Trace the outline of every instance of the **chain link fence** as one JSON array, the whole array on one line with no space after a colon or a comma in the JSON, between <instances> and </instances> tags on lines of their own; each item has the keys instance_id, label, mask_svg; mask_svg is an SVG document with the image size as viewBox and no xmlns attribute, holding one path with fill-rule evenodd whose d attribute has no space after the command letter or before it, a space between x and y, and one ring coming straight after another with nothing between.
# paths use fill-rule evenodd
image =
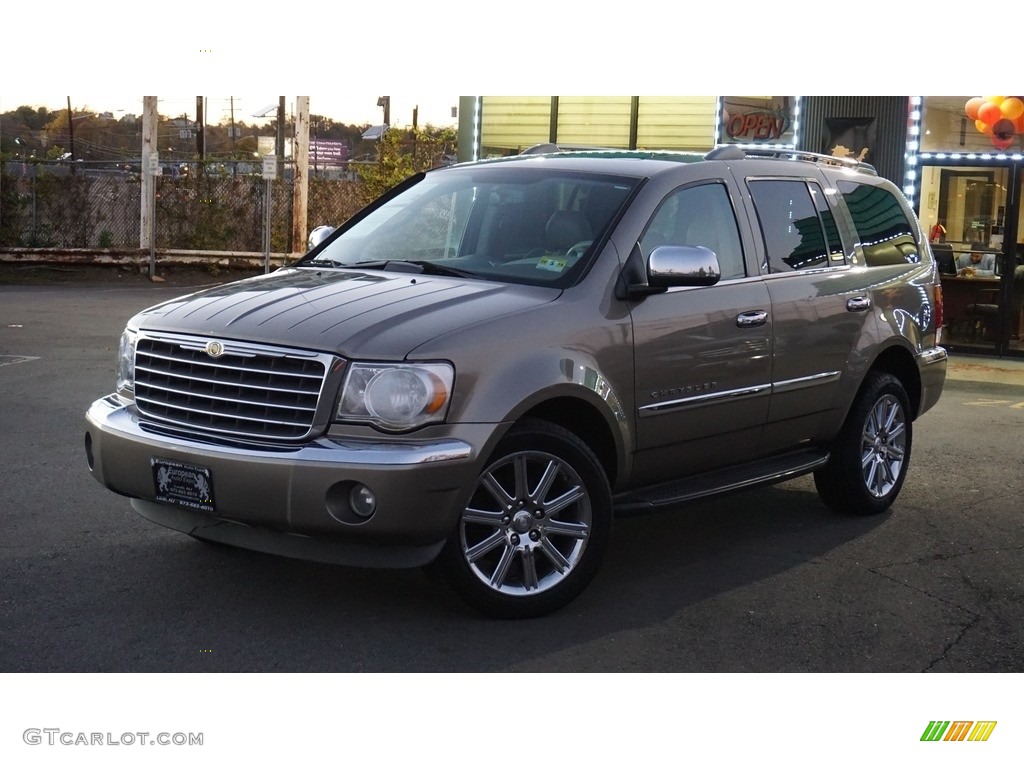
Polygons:
<instances>
[{"instance_id":1,"label":"chain link fence","mask_svg":"<svg viewBox=\"0 0 1024 768\"><path fill-rule=\"evenodd\" d=\"M131 169L98 168L84 164L8 161L0 163L0 247L115 249L139 249L142 195L141 177ZM156 179L155 245L156 249L243 252L262 252L268 182L252 170L253 164L211 164L205 167L195 163L168 169ZM361 186L355 173L343 169L332 173L333 178L309 178L307 205L307 231L321 224L339 225L361 208ZM293 192L290 169L286 169L285 178L270 182L271 222L271 252L282 253L305 251L305 244L292 244Z\"/></svg>"}]
</instances>

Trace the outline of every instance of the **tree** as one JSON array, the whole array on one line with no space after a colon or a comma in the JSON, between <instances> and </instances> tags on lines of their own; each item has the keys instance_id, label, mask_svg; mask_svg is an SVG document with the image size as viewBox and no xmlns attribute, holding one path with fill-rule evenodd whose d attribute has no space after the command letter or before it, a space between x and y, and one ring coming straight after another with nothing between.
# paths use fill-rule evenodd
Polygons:
<instances>
[{"instance_id":1,"label":"tree","mask_svg":"<svg viewBox=\"0 0 1024 768\"><path fill-rule=\"evenodd\" d=\"M364 204L370 202L414 174L442 165L446 156L454 153L457 137L456 131L451 128L434 128L428 125L426 129L411 128L407 129L392 128L385 131L378 141L377 162L359 166L357 171L363 183L362 193Z\"/></svg>"}]
</instances>

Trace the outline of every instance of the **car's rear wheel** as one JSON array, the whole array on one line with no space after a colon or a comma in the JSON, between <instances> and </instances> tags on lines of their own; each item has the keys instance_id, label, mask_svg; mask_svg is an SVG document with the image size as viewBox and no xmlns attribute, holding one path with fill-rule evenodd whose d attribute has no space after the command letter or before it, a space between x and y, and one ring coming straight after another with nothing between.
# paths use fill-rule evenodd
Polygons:
<instances>
[{"instance_id":1,"label":"car's rear wheel","mask_svg":"<svg viewBox=\"0 0 1024 768\"><path fill-rule=\"evenodd\" d=\"M530 421L514 429L502 440L478 480L438 563L448 583L468 604L489 615L502 618L525 618L547 614L568 604L591 582L604 556L610 535L612 512L611 495L606 475L594 453L576 435L549 422Z\"/></svg>"},{"instance_id":2,"label":"car's rear wheel","mask_svg":"<svg viewBox=\"0 0 1024 768\"><path fill-rule=\"evenodd\" d=\"M873 371L867 378L832 449L832 455L828 464L813 475L820 498L830 507L844 513L867 515L880 513L889 508L900 492L908 471L912 442L912 420L909 399L901 382L890 374Z\"/></svg>"}]
</instances>

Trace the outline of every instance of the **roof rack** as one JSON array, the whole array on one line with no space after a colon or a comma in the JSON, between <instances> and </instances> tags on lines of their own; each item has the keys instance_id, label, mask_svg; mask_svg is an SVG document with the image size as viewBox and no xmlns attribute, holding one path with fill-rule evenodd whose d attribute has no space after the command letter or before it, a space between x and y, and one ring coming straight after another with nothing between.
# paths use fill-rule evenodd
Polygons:
<instances>
[{"instance_id":1,"label":"roof rack","mask_svg":"<svg viewBox=\"0 0 1024 768\"><path fill-rule=\"evenodd\" d=\"M705 159L712 160L736 160L750 157L800 160L841 167L857 170L877 176L877 170L873 165L851 158L841 157L794 149L751 147L743 147L736 145L724 145L715 148L705 155Z\"/></svg>"}]
</instances>

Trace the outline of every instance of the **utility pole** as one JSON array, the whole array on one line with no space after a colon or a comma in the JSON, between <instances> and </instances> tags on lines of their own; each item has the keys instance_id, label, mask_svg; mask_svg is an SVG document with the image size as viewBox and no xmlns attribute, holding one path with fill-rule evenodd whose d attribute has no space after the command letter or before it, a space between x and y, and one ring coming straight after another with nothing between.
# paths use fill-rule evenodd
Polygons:
<instances>
[{"instance_id":1,"label":"utility pole","mask_svg":"<svg viewBox=\"0 0 1024 768\"><path fill-rule=\"evenodd\" d=\"M279 96L279 104L277 114L276 149L278 169L278 179L284 179L285 132L285 96Z\"/></svg>"},{"instance_id":2,"label":"utility pole","mask_svg":"<svg viewBox=\"0 0 1024 768\"><path fill-rule=\"evenodd\" d=\"M307 239L308 191L310 98L306 96L296 96L295 129L293 143L294 154L293 199L292 251L297 253L304 252Z\"/></svg>"},{"instance_id":3,"label":"utility pole","mask_svg":"<svg viewBox=\"0 0 1024 768\"><path fill-rule=\"evenodd\" d=\"M141 183L140 250L150 249L153 236L151 219L152 211L151 203L155 196L156 176L149 172L150 156L157 156L158 118L156 96L144 96L143 101L141 163L140 171Z\"/></svg>"},{"instance_id":4,"label":"utility pole","mask_svg":"<svg viewBox=\"0 0 1024 768\"><path fill-rule=\"evenodd\" d=\"M74 140L73 117L70 98L68 95L67 100L67 110L69 129L70 154L72 174L75 172L75 159Z\"/></svg>"},{"instance_id":5,"label":"utility pole","mask_svg":"<svg viewBox=\"0 0 1024 768\"><path fill-rule=\"evenodd\" d=\"M196 125L197 131L196 135L197 147L197 153L200 161L199 172L202 173L204 169L205 155L205 128L204 101L205 97L196 96Z\"/></svg>"}]
</instances>

